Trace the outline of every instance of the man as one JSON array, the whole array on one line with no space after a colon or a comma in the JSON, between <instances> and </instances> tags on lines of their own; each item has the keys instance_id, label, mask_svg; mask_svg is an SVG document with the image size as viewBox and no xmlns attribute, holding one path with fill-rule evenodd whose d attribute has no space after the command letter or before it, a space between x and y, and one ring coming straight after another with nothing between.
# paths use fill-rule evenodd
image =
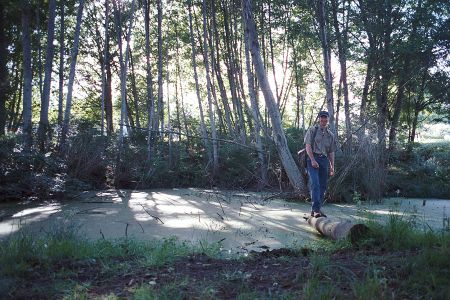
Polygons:
<instances>
[{"instance_id":1,"label":"man","mask_svg":"<svg viewBox=\"0 0 450 300\"><path fill-rule=\"evenodd\" d=\"M309 180L312 203L312 207L311 216L316 217L327 217L321 210L321 206L323 205L324 196L327 185L328 176L334 176L334 153L337 147L336 139L334 135L328 127L329 115L327 111L320 111L318 116L319 118L319 125L312 126L306 133L304 141L306 146L307 158L307 168L309 176Z\"/></svg>"}]
</instances>

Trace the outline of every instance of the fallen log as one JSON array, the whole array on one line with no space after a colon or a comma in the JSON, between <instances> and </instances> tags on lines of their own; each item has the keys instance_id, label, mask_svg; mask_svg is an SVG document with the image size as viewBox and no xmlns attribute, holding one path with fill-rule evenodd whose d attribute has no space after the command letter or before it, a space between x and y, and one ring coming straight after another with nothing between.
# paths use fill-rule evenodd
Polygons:
<instances>
[{"instance_id":1,"label":"fallen log","mask_svg":"<svg viewBox=\"0 0 450 300\"><path fill-rule=\"evenodd\" d=\"M365 225L360 223L354 224L348 220L333 220L326 217L321 217L317 218L313 217L308 217L307 221L310 226L314 228L320 233L325 236L336 240L347 238L353 243L358 240L366 234L369 228Z\"/></svg>"}]
</instances>

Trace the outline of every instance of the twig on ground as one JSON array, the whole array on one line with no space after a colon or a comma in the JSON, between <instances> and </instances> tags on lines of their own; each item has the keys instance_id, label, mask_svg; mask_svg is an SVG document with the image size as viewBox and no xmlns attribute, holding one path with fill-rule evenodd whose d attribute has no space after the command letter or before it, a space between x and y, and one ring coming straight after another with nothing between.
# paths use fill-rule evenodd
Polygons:
<instances>
[{"instance_id":1,"label":"twig on ground","mask_svg":"<svg viewBox=\"0 0 450 300\"><path fill-rule=\"evenodd\" d=\"M148 215L152 217L156 220L161 222L163 225L164 223L160 218L149 213L142 204L139 204Z\"/></svg>"}]
</instances>

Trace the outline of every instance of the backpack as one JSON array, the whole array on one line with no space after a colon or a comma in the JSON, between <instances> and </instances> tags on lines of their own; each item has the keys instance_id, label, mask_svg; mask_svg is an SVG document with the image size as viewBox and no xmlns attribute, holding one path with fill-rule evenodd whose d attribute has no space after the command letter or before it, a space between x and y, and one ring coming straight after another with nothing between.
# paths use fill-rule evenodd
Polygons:
<instances>
[{"instance_id":1,"label":"backpack","mask_svg":"<svg viewBox=\"0 0 450 300\"><path fill-rule=\"evenodd\" d=\"M307 157L307 153L306 148L304 148L297 152L300 170L300 171L306 182L308 173L307 172L307 161L306 163ZM315 130L314 130L312 138L313 142L313 144L318 130L318 126L315 126Z\"/></svg>"}]
</instances>

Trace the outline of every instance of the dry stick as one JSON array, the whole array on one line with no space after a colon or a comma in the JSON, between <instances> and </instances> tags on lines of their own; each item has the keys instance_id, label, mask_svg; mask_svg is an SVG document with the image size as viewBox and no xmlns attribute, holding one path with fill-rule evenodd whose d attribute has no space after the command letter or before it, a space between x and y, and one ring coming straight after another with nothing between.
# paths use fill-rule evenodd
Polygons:
<instances>
[{"instance_id":1,"label":"dry stick","mask_svg":"<svg viewBox=\"0 0 450 300\"><path fill-rule=\"evenodd\" d=\"M143 234L144 232L144 231L143 227L140 223L136 221L136 222L140 227L142 231Z\"/></svg>"},{"instance_id":2,"label":"dry stick","mask_svg":"<svg viewBox=\"0 0 450 300\"><path fill-rule=\"evenodd\" d=\"M160 218L149 213L142 204L139 204L148 215L152 217L156 220L161 222L163 225L164 223Z\"/></svg>"},{"instance_id":3,"label":"dry stick","mask_svg":"<svg viewBox=\"0 0 450 300\"><path fill-rule=\"evenodd\" d=\"M100 233L103 239L104 241L105 239L105 237L101 229L100 228Z\"/></svg>"},{"instance_id":4,"label":"dry stick","mask_svg":"<svg viewBox=\"0 0 450 300\"><path fill-rule=\"evenodd\" d=\"M224 215L225 217L226 215L222 205L220 200L218 196L217 199L219 203L221 208Z\"/></svg>"}]
</instances>

